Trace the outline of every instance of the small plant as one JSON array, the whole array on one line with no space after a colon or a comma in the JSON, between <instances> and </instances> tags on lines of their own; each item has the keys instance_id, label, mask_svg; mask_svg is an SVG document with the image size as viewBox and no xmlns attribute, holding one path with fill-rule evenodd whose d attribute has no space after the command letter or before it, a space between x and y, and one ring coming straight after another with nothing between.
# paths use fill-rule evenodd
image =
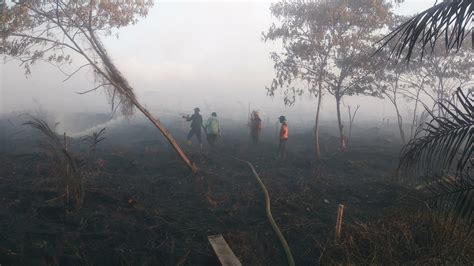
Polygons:
<instances>
[{"instance_id":1,"label":"small plant","mask_svg":"<svg viewBox=\"0 0 474 266\"><path fill-rule=\"evenodd\" d=\"M85 173L79 166L77 158L74 156L68 148L68 140L65 133L63 139L55 131L56 123L52 128L48 123L41 119L35 117L31 117L31 120L22 123L37 130L43 137L39 145L40 152L45 155L46 155L49 160L49 165L50 169L49 173L57 185L58 190L64 190L64 193L55 199L65 198L68 205L72 197L74 199L76 207L81 207L84 201L85 185Z\"/></svg>"},{"instance_id":2,"label":"small plant","mask_svg":"<svg viewBox=\"0 0 474 266\"><path fill-rule=\"evenodd\" d=\"M84 139L89 145L89 154L95 154L96 149L97 145L105 139L104 135L105 135L106 128L102 128L101 130L93 132L90 136L86 136Z\"/></svg>"},{"instance_id":3,"label":"small plant","mask_svg":"<svg viewBox=\"0 0 474 266\"><path fill-rule=\"evenodd\" d=\"M367 222L354 220L346 224L340 240L336 242L330 241L320 244L322 252L317 264L326 265L414 265L465 265L470 263L474 257L474 246L471 240L472 235L459 234L459 230L454 230L452 234L445 234L452 229L450 225L438 219L426 206L421 208L405 206L401 208L392 209L383 217Z\"/></svg>"}]
</instances>

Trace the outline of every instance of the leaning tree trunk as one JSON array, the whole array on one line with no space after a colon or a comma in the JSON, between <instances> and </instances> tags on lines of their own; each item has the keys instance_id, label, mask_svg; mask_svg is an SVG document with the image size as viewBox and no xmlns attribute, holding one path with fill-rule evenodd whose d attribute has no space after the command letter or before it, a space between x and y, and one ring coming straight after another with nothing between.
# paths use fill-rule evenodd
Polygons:
<instances>
[{"instance_id":1,"label":"leaning tree trunk","mask_svg":"<svg viewBox=\"0 0 474 266\"><path fill-rule=\"evenodd\" d=\"M197 168L195 164L191 161L180 147L171 134L161 123L158 119L154 118L139 102L135 101L134 100L134 104L137 109L138 109L152 122L154 126L158 128L159 130L168 141L184 163L190 168L192 172L196 173L197 172Z\"/></svg>"},{"instance_id":2,"label":"leaning tree trunk","mask_svg":"<svg viewBox=\"0 0 474 266\"><path fill-rule=\"evenodd\" d=\"M112 104L116 96L126 100L126 104L120 101L121 104L131 108L135 107L141 111L160 131L178 154L183 162L194 172L197 172L197 167L186 155L165 127L146 110L138 101L135 97L133 90L125 79L114 65L96 34L99 29L92 25L91 21L92 15L92 7L88 13L85 9L84 16L86 19L89 12L89 21L83 19L80 23L74 24L67 24L60 19L64 10L59 10L60 6L59 1L50 1L56 3L56 12L43 12L35 9L27 4L23 5L23 2L38 2L36 1L16 1L22 9L29 9L42 19L39 23L47 23L52 24L54 29L60 31L64 34L63 40L49 39L49 34L43 38L41 32L37 37L20 34L18 34L13 31L1 35L5 38L10 35L28 39L27 44L38 44L53 43L52 48L59 50L67 48L71 49L85 59L94 69L94 73L99 77L100 80L105 82L96 88L97 89L103 86L109 86L114 88L111 98ZM66 80L83 67L80 67L67 78ZM28 50L29 48L22 47L27 50L18 53L21 54ZM82 35L80 42L76 37ZM92 0L90 7L94 5ZM47 48L44 52L51 50ZM107 23L108 19L103 20ZM33 25L33 30L36 26L37 25ZM90 46L85 48L83 45ZM35 55L31 55L33 59ZM5 1L0 1L1 4ZM23 28L19 27L20 31ZM111 26L106 24L104 26ZM42 55L38 57L41 59Z\"/></svg>"},{"instance_id":3,"label":"leaning tree trunk","mask_svg":"<svg viewBox=\"0 0 474 266\"><path fill-rule=\"evenodd\" d=\"M101 43L91 29L90 32L90 39L92 46L102 60L106 70L101 69L92 59L85 55L85 54L76 43L76 46L82 53L87 60L93 65L97 72L99 74L109 82L117 91L119 93L125 96L136 108L142 112L163 135L167 140L183 162L188 166L193 173L197 173L197 166L191 161L180 147L171 134L158 119L154 118L138 101L135 96L132 89L112 62ZM70 38L74 43L74 40Z\"/></svg>"},{"instance_id":4,"label":"leaning tree trunk","mask_svg":"<svg viewBox=\"0 0 474 266\"><path fill-rule=\"evenodd\" d=\"M345 139L343 131L343 126L341 117L340 106L341 97L337 94L336 95L336 101L337 113L338 125L340 137L340 146L342 151L345 151L346 149Z\"/></svg>"},{"instance_id":5,"label":"leaning tree trunk","mask_svg":"<svg viewBox=\"0 0 474 266\"><path fill-rule=\"evenodd\" d=\"M194 162L192 162L181 148L172 135L158 119L154 118L152 114L137 101L136 98L128 94L126 90L121 89L123 94L127 96L135 107L147 117L156 128L160 131L170 144L180 158L193 173L196 173L198 169ZM120 89L120 84L117 84L110 79L115 88Z\"/></svg>"},{"instance_id":6,"label":"leaning tree trunk","mask_svg":"<svg viewBox=\"0 0 474 266\"><path fill-rule=\"evenodd\" d=\"M317 108L315 120L315 132L314 130L315 151L316 159L319 160L321 159L320 147L319 136L319 121L320 113L322 98L322 90L321 85L319 86Z\"/></svg>"}]
</instances>

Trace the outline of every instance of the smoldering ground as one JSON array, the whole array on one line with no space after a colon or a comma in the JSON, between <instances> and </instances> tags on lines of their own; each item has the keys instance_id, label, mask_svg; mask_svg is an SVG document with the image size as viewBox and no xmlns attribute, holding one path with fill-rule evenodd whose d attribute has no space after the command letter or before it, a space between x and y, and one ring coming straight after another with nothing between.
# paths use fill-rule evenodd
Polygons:
<instances>
[{"instance_id":1,"label":"smoldering ground","mask_svg":"<svg viewBox=\"0 0 474 266\"><path fill-rule=\"evenodd\" d=\"M385 226L399 227L413 234L413 242L427 236L424 230L411 231L404 227L410 219L424 223L428 218L419 212L406 213L406 220L393 224L390 217L399 211L401 201L407 204L421 197L411 190L392 182L401 143L396 139L396 125L382 125L382 121L355 125L351 149L345 154L338 153L337 129L333 121L322 122L321 134L324 156L318 177L314 172L311 126L294 126L290 123L289 159L284 163L276 161L277 146L276 129L272 123L264 125L261 142L257 147L250 142L245 119L227 121L221 116L223 133L215 149L205 146L201 150L195 143L189 148L184 143L190 125L171 115L163 120L200 168L199 175L190 175L189 170L182 165L169 146L153 127L139 119L104 121L93 127L84 122L85 128L77 128L78 132L88 132L87 128L107 127L104 141L99 144L93 158L106 163L96 167L86 180L86 191L83 206L79 209L55 199L59 194L52 184L48 160L44 155L28 156L36 150L42 136L35 131L20 124L22 120L16 116L2 119L2 158L0 188L2 192L0 258L4 263L39 264L172 264L181 262L192 265L219 265L207 240L207 235L222 233L243 264L284 264L285 257L264 214L263 196L252 174L245 166L229 157L230 155L251 160L270 191L275 219L286 235L298 264L335 263L335 255L361 263L365 262L368 256L377 261L389 258L399 262L411 256L417 256L430 241L416 248L382 246L378 252L373 250L370 244ZM334 245L332 241L338 203L345 204L346 210L342 238L369 245L353 247ZM83 139L78 136L69 140L71 152L83 161L91 156ZM99 115L89 120L99 121L105 116ZM466 253L460 247L458 256ZM398 249L394 258L393 249Z\"/></svg>"}]
</instances>

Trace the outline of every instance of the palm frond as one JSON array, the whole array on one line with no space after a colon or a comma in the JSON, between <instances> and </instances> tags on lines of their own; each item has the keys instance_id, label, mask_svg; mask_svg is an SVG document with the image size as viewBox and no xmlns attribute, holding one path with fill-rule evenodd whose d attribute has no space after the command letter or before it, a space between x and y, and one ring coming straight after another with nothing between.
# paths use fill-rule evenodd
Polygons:
<instances>
[{"instance_id":1,"label":"palm frond","mask_svg":"<svg viewBox=\"0 0 474 266\"><path fill-rule=\"evenodd\" d=\"M469 25L473 16L474 5L474 1L470 0L446 0L415 16L399 26L380 41L383 43L379 49L380 50L387 46L392 46L390 54L396 58L404 57L406 60L410 60L413 54L413 49L417 46L421 46L421 59L426 51L432 51L440 37L443 36L445 49L449 51L453 50L457 51L461 46L465 38L470 33ZM472 36L472 45L474 49L474 32L471 32Z\"/></svg>"},{"instance_id":2,"label":"palm frond","mask_svg":"<svg viewBox=\"0 0 474 266\"><path fill-rule=\"evenodd\" d=\"M59 124L55 123L53 127L50 127L48 123L46 121L33 116L29 116L31 120L25 121L27 122L22 123L22 125L26 125L38 130L50 141L54 144L60 146L61 146L61 141L58 135L55 131L56 126Z\"/></svg>"},{"instance_id":3,"label":"palm frond","mask_svg":"<svg viewBox=\"0 0 474 266\"><path fill-rule=\"evenodd\" d=\"M463 225L462 229L471 230L474 222L474 179L472 175L473 168L474 134L474 95L472 91L464 93L459 87L455 94L455 98L444 103L436 103L446 116L436 116L425 107L430 117L430 121L418 129L415 137L402 149L399 168L403 177L422 177L422 181L428 181L428 185L422 187L431 194L428 201L446 222L452 226Z\"/></svg>"},{"instance_id":4,"label":"palm frond","mask_svg":"<svg viewBox=\"0 0 474 266\"><path fill-rule=\"evenodd\" d=\"M418 176L440 176L448 174L461 176L469 160L473 153L474 129L474 109L472 97L473 93L464 94L462 90L458 88L455 94L459 104L455 105L449 101L445 103L437 102L438 108L442 109L447 116L443 117L435 116L427 107L426 109L430 116L430 121L425 123L422 127L418 129L416 135L402 150L400 162L400 168L404 170L405 174L410 174Z\"/></svg>"},{"instance_id":5,"label":"palm frond","mask_svg":"<svg viewBox=\"0 0 474 266\"><path fill-rule=\"evenodd\" d=\"M429 185L424 189L431 195L427 200L428 204L434 209L436 210L439 219L445 222L445 224L450 225L453 227L460 226L460 231L464 230L468 232L471 231L474 224L474 179L468 175L462 178L457 178L449 177L441 178Z\"/></svg>"},{"instance_id":6,"label":"palm frond","mask_svg":"<svg viewBox=\"0 0 474 266\"><path fill-rule=\"evenodd\" d=\"M30 116L31 120L24 122L23 125L26 125L38 130L45 138L45 140L41 141L38 145L42 152L48 155L52 158L56 160L58 164L62 164L63 162L67 162L73 172L77 171L76 170L76 161L70 151L65 148L66 144L61 141L61 139L54 129L58 124L56 122L52 128L45 120L32 116Z\"/></svg>"}]
</instances>

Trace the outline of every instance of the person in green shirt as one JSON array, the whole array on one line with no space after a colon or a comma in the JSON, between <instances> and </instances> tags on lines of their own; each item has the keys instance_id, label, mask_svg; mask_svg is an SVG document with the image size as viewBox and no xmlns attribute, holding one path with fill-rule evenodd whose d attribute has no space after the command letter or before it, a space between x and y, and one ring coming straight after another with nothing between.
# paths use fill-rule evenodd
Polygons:
<instances>
[{"instance_id":1,"label":"person in green shirt","mask_svg":"<svg viewBox=\"0 0 474 266\"><path fill-rule=\"evenodd\" d=\"M213 112L210 118L208 119L204 128L205 128L207 136L207 140L209 144L213 147L215 147L215 144L218 138L221 134L221 131L219 123L216 112Z\"/></svg>"}]
</instances>

